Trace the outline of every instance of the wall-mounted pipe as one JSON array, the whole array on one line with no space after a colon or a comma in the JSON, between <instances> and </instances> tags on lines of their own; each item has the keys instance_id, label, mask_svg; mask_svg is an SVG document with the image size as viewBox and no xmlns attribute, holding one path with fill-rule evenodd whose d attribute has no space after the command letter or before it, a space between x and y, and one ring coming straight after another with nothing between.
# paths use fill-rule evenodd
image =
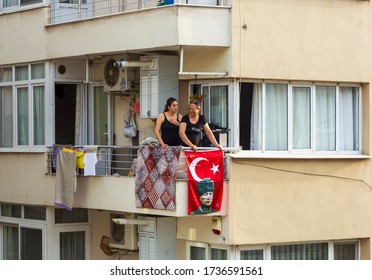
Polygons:
<instances>
[{"instance_id":1,"label":"wall-mounted pipe","mask_svg":"<svg viewBox=\"0 0 372 280\"><path fill-rule=\"evenodd\" d=\"M153 66L153 60L139 61L130 61L120 60L122 61L117 61L112 64L114 65L112 66L121 68L128 67L143 67L152 68Z\"/></svg>"}]
</instances>

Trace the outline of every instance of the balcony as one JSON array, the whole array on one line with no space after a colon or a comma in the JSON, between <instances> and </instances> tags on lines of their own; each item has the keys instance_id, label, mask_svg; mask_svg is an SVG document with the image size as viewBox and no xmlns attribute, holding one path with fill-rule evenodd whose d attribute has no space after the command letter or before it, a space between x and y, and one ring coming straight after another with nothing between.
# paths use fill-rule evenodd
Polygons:
<instances>
[{"instance_id":1,"label":"balcony","mask_svg":"<svg viewBox=\"0 0 372 280\"><path fill-rule=\"evenodd\" d=\"M52 24L75 21L78 20L105 16L142 10L148 9L159 8L172 5L215 6L227 7L231 6L231 0L95 0L91 1L87 0L59 0L51 2L51 16L49 22Z\"/></svg>"},{"instance_id":2,"label":"balcony","mask_svg":"<svg viewBox=\"0 0 372 280\"><path fill-rule=\"evenodd\" d=\"M147 214L178 217L187 216L187 207L188 187L185 154L181 153L177 174L176 185L176 210L165 210L142 208L137 208L135 204L135 167L138 147L132 146L98 146L97 153L96 176L84 176L83 170L77 168L77 191L74 195L74 207L109 210L114 211L121 211L142 214ZM228 183L229 175L229 167L227 155L235 150L227 148L224 157L224 190L222 208L220 212L213 213L210 215L226 215L226 207L229 187ZM47 154L47 175L54 175L56 170L55 151L54 147L49 147ZM52 178L52 185L55 186L55 176L47 176ZM75 148L80 149L83 147L76 147Z\"/></svg>"}]
</instances>

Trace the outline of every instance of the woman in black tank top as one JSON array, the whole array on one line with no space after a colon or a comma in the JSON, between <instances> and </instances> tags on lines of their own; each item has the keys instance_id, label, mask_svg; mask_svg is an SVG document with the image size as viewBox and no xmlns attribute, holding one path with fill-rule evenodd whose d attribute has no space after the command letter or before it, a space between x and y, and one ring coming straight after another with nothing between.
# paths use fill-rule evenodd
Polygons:
<instances>
[{"instance_id":1,"label":"woman in black tank top","mask_svg":"<svg viewBox=\"0 0 372 280\"><path fill-rule=\"evenodd\" d=\"M155 130L155 135L158 140L160 145L164 148L171 146L177 146L181 145L181 141L179 135L179 129L180 121L183 115L178 114L178 101L174 98L169 98L166 103L165 108L163 113L159 114L156 121Z\"/></svg>"}]
</instances>

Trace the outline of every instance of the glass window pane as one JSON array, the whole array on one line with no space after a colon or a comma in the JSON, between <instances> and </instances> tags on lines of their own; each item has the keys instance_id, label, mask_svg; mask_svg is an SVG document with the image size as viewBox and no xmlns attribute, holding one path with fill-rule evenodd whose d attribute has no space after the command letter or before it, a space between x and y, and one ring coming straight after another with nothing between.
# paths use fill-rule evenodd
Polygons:
<instances>
[{"instance_id":1,"label":"glass window pane","mask_svg":"<svg viewBox=\"0 0 372 280\"><path fill-rule=\"evenodd\" d=\"M209 96L210 87L208 86L203 86L202 89L203 93L202 91L203 100L202 98L202 104L201 104L203 109L202 113L205 117L206 118L206 122L210 122L209 118L210 114L210 94ZM199 94L201 93L196 93Z\"/></svg>"},{"instance_id":2,"label":"glass window pane","mask_svg":"<svg viewBox=\"0 0 372 280\"><path fill-rule=\"evenodd\" d=\"M19 6L19 0L6 0L4 1L3 2L3 6L4 8L16 6Z\"/></svg>"},{"instance_id":3,"label":"glass window pane","mask_svg":"<svg viewBox=\"0 0 372 280\"><path fill-rule=\"evenodd\" d=\"M39 64L35 64L31 65L31 79L44 79L45 77L45 64L43 63Z\"/></svg>"},{"instance_id":4,"label":"glass window pane","mask_svg":"<svg viewBox=\"0 0 372 280\"><path fill-rule=\"evenodd\" d=\"M21 218L21 207L20 205L2 204L1 207L1 216L10 217Z\"/></svg>"},{"instance_id":5,"label":"glass window pane","mask_svg":"<svg viewBox=\"0 0 372 280\"><path fill-rule=\"evenodd\" d=\"M82 208L73 208L72 211L67 210L62 208L57 208L59 209L55 209L55 222L56 224L65 223L81 223L88 222L88 209Z\"/></svg>"},{"instance_id":6,"label":"glass window pane","mask_svg":"<svg viewBox=\"0 0 372 280\"><path fill-rule=\"evenodd\" d=\"M316 150L321 151L334 151L336 147L336 88L332 86L316 86Z\"/></svg>"},{"instance_id":7,"label":"glass window pane","mask_svg":"<svg viewBox=\"0 0 372 280\"><path fill-rule=\"evenodd\" d=\"M287 104L287 85L277 84L266 84L265 107L265 132L266 150L288 150L287 140L288 138L287 134L288 129Z\"/></svg>"},{"instance_id":8,"label":"glass window pane","mask_svg":"<svg viewBox=\"0 0 372 280\"><path fill-rule=\"evenodd\" d=\"M243 260L263 260L263 250L244 250L240 251L240 259Z\"/></svg>"},{"instance_id":9,"label":"glass window pane","mask_svg":"<svg viewBox=\"0 0 372 280\"><path fill-rule=\"evenodd\" d=\"M66 232L60 233L60 260L84 260L85 258L85 232L83 231L79 231L75 232Z\"/></svg>"},{"instance_id":10,"label":"glass window pane","mask_svg":"<svg viewBox=\"0 0 372 280\"><path fill-rule=\"evenodd\" d=\"M21 260L42 260L42 230L40 229L28 228L21 228Z\"/></svg>"},{"instance_id":11,"label":"glass window pane","mask_svg":"<svg viewBox=\"0 0 372 280\"><path fill-rule=\"evenodd\" d=\"M310 244L304 244L282 245L271 246L271 259L274 260L328 260L328 243L312 243Z\"/></svg>"},{"instance_id":12,"label":"glass window pane","mask_svg":"<svg viewBox=\"0 0 372 280\"><path fill-rule=\"evenodd\" d=\"M213 248L211 250L211 259L214 260L227 260L227 250L223 249L219 249Z\"/></svg>"},{"instance_id":13,"label":"glass window pane","mask_svg":"<svg viewBox=\"0 0 372 280\"><path fill-rule=\"evenodd\" d=\"M45 133L45 116L44 95L44 86L38 86L33 88L33 99L34 127L34 145L44 145Z\"/></svg>"},{"instance_id":14,"label":"glass window pane","mask_svg":"<svg viewBox=\"0 0 372 280\"><path fill-rule=\"evenodd\" d=\"M15 69L15 80L18 81L28 80L28 66L16 66Z\"/></svg>"},{"instance_id":15,"label":"glass window pane","mask_svg":"<svg viewBox=\"0 0 372 280\"><path fill-rule=\"evenodd\" d=\"M308 87L293 87L293 149L311 149L311 89Z\"/></svg>"},{"instance_id":16,"label":"glass window pane","mask_svg":"<svg viewBox=\"0 0 372 280\"><path fill-rule=\"evenodd\" d=\"M359 103L358 88L354 87L340 87L339 90L339 131L339 149L345 151L357 151L359 148Z\"/></svg>"},{"instance_id":17,"label":"glass window pane","mask_svg":"<svg viewBox=\"0 0 372 280\"><path fill-rule=\"evenodd\" d=\"M190 260L205 260L206 258L206 249L203 247L190 246Z\"/></svg>"},{"instance_id":18,"label":"glass window pane","mask_svg":"<svg viewBox=\"0 0 372 280\"><path fill-rule=\"evenodd\" d=\"M97 145L107 145L107 138L105 133L109 132L108 131L108 117L107 119L108 113L108 105L107 96L103 91L103 87L94 87L94 144Z\"/></svg>"},{"instance_id":19,"label":"glass window pane","mask_svg":"<svg viewBox=\"0 0 372 280\"><path fill-rule=\"evenodd\" d=\"M216 127L217 128L227 128L228 122L228 87L226 86L211 86L210 89L210 118L209 123L213 123Z\"/></svg>"},{"instance_id":20,"label":"glass window pane","mask_svg":"<svg viewBox=\"0 0 372 280\"><path fill-rule=\"evenodd\" d=\"M46 209L45 207L29 206L24 206L24 218L28 219L41 220L46 220Z\"/></svg>"},{"instance_id":21,"label":"glass window pane","mask_svg":"<svg viewBox=\"0 0 372 280\"><path fill-rule=\"evenodd\" d=\"M42 0L21 0L21 6L22 6L38 3L42 3Z\"/></svg>"},{"instance_id":22,"label":"glass window pane","mask_svg":"<svg viewBox=\"0 0 372 280\"><path fill-rule=\"evenodd\" d=\"M18 145L28 145L29 141L28 137L29 133L28 112L29 112L28 107L28 89L26 88L18 88L17 91L17 137L17 141Z\"/></svg>"},{"instance_id":23,"label":"glass window pane","mask_svg":"<svg viewBox=\"0 0 372 280\"><path fill-rule=\"evenodd\" d=\"M8 68L0 68L0 82L11 82L12 80L12 68L10 67Z\"/></svg>"},{"instance_id":24,"label":"glass window pane","mask_svg":"<svg viewBox=\"0 0 372 280\"><path fill-rule=\"evenodd\" d=\"M334 260L357 260L357 243L335 243L334 246Z\"/></svg>"},{"instance_id":25,"label":"glass window pane","mask_svg":"<svg viewBox=\"0 0 372 280\"><path fill-rule=\"evenodd\" d=\"M3 258L5 260L19 260L19 246L18 231L18 227L6 226L4 226L3 229Z\"/></svg>"},{"instance_id":26,"label":"glass window pane","mask_svg":"<svg viewBox=\"0 0 372 280\"><path fill-rule=\"evenodd\" d=\"M0 147L13 147L13 104L12 87L0 87L0 127L1 125L0 132Z\"/></svg>"}]
</instances>

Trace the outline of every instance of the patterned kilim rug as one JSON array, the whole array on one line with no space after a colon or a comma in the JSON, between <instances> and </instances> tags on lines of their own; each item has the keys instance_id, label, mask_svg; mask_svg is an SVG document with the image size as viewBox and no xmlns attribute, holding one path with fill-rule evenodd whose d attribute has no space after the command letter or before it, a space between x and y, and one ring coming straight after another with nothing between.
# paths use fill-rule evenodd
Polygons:
<instances>
[{"instance_id":1,"label":"patterned kilim rug","mask_svg":"<svg viewBox=\"0 0 372 280\"><path fill-rule=\"evenodd\" d=\"M175 191L177 170L182 146L170 146L164 150L159 144L152 144L140 146L138 152L138 159L136 171L135 185L136 207L139 208L145 208L169 210L176 210Z\"/></svg>"}]
</instances>

